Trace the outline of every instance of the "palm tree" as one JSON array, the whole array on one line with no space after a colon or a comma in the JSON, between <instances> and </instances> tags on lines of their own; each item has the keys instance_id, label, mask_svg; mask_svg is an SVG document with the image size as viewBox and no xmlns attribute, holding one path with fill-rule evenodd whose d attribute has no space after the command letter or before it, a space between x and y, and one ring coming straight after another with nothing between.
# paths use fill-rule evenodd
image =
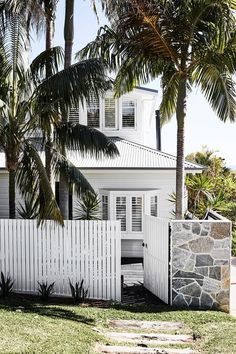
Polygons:
<instances>
[{"instance_id":1,"label":"palm tree","mask_svg":"<svg viewBox=\"0 0 236 354\"><path fill-rule=\"evenodd\" d=\"M97 95L102 92L108 87L109 81L104 74L104 68L100 61L92 59L87 61L80 62L62 71L58 71L58 64L62 56L62 50L58 48L53 48L40 54L27 69L25 62L27 54L27 33L25 25L25 17L16 13L8 24L9 25L0 43L2 64L0 74L1 89L0 94L0 146L6 154L6 164L9 174L9 212L10 218L15 218L15 188L17 184L23 197L27 200L35 196L39 211L39 219L52 218L62 223L63 219L54 197L39 151L45 149L45 137L54 124L55 130L52 145L52 169L55 176L62 172L65 176L68 184L74 184L78 193L85 191L92 188L77 168L70 163L63 154L64 149L77 150L83 154L87 152L94 155L104 154L110 156L117 154L117 149L114 144L101 133L81 125L66 124L61 121L61 113L70 107L86 99L91 92ZM40 206L39 189L43 192L44 204ZM46 78L46 69L50 63L51 76Z\"/></svg>"},{"instance_id":2,"label":"palm tree","mask_svg":"<svg viewBox=\"0 0 236 354\"><path fill-rule=\"evenodd\" d=\"M116 95L132 90L136 84L146 83L160 76L163 92L162 102L160 110L163 122L168 121L176 111L177 127L177 155L176 178L176 219L183 218L184 177L184 138L187 98L193 87L198 86L220 119L224 121L228 119L235 121L235 87L232 75L235 71L236 63L236 34L235 17L233 12L236 8L235 0L188 0L184 1L174 0L137 0L117 1L101 0L111 25L100 29L96 39L85 47L78 55L85 57L102 57L110 69L117 72L114 84Z\"/></svg>"},{"instance_id":3,"label":"palm tree","mask_svg":"<svg viewBox=\"0 0 236 354\"><path fill-rule=\"evenodd\" d=\"M65 0L65 12L64 33L64 37L65 45L64 52L65 50L64 57L64 68L69 67L72 63L72 53L74 34L74 0ZM69 219L69 194L67 184L64 177L61 174L59 185L59 203L60 209L64 219ZM68 110L63 115L63 121L66 123L68 120ZM66 151L63 153L66 154Z\"/></svg>"}]
</instances>

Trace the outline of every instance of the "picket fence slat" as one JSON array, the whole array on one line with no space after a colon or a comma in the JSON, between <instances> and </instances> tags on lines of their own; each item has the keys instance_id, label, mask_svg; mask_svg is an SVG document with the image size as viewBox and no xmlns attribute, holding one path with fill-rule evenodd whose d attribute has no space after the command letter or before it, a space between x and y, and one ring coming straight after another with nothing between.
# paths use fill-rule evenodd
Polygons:
<instances>
[{"instance_id":1,"label":"picket fence slat","mask_svg":"<svg viewBox=\"0 0 236 354\"><path fill-rule=\"evenodd\" d=\"M65 221L64 228L50 220L45 221L42 226L38 227L36 220L7 220L0 219L0 269L5 276L10 275L14 281L14 290L20 292L27 292L34 293L38 291L38 282L45 282L50 283L55 282L54 291L56 295L62 295L66 296L70 295L69 279L74 283L83 280L85 288L88 288L90 298L121 301L121 238L120 221Z\"/></svg>"}]
</instances>

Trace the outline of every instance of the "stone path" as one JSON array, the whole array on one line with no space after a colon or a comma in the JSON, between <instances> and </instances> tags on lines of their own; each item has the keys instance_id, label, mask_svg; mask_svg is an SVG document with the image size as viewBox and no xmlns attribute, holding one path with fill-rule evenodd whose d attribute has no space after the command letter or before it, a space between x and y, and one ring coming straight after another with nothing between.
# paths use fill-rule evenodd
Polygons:
<instances>
[{"instance_id":1,"label":"stone path","mask_svg":"<svg viewBox=\"0 0 236 354\"><path fill-rule=\"evenodd\" d=\"M117 354L175 354L193 354L197 352L192 349L193 342L194 344L193 336L179 333L183 330L183 326L180 322L147 321L125 320L112 320L108 322L109 331L96 328L95 330L104 336L104 342L110 341L113 344L99 345L95 348L96 353Z\"/></svg>"},{"instance_id":2,"label":"stone path","mask_svg":"<svg viewBox=\"0 0 236 354\"><path fill-rule=\"evenodd\" d=\"M230 298L230 313L232 316L236 316L236 257L232 257L231 260L231 281Z\"/></svg>"}]
</instances>

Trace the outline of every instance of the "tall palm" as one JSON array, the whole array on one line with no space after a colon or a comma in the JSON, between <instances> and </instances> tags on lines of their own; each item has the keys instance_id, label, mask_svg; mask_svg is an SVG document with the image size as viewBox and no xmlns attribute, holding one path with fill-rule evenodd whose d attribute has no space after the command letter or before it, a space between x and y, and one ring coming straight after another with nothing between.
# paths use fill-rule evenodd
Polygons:
<instances>
[{"instance_id":1,"label":"tall palm","mask_svg":"<svg viewBox=\"0 0 236 354\"><path fill-rule=\"evenodd\" d=\"M64 57L64 68L69 67L72 63L72 54L74 34L74 0L65 0L65 12L64 33L64 37L65 45L64 52L65 50ZM65 178L61 174L59 185L59 203L60 209L64 219L69 219L69 194L67 184ZM68 121L68 110L63 115L63 121L66 122ZM66 154L66 151L63 152Z\"/></svg>"},{"instance_id":2,"label":"tall palm","mask_svg":"<svg viewBox=\"0 0 236 354\"><path fill-rule=\"evenodd\" d=\"M161 107L162 120L167 122L176 111L177 123L177 155L176 178L176 219L183 218L184 177L184 137L187 97L194 86L199 86L204 95L221 120L235 120L235 88L232 76L236 66L236 30L234 12L236 5L236 0L188 0L184 1L174 0L111 0L101 0L112 27L101 28L95 41L86 46L79 55L93 57L102 57L111 69L116 71L117 75L114 84L117 95L133 89L136 84L145 83L160 76L163 92Z\"/></svg>"},{"instance_id":3,"label":"tall palm","mask_svg":"<svg viewBox=\"0 0 236 354\"><path fill-rule=\"evenodd\" d=\"M77 168L70 163L63 154L64 149L77 150L83 154L87 152L93 155L103 154L111 156L117 153L116 146L100 132L80 125L64 124L61 120L61 112L85 99L92 92L96 95L104 91L109 83L105 76L102 64L97 60L89 60L78 63L62 71L58 72L58 63L62 57L62 52L60 48L53 48L40 54L28 68L25 63L27 45L26 41L27 35L25 27L25 18L16 13L12 18L4 37L0 43L1 55L0 81L1 85L0 97L1 101L0 112L0 146L6 154L6 164L9 174L9 218L15 218L15 188L17 184L23 197L29 199L35 195L39 210L39 219L52 218L62 222L62 217L56 202L44 167L38 150L45 148L45 132L50 131L52 123L55 127L54 139L52 143L52 167L54 175L61 173L65 175L68 184L74 184L78 193L85 191L92 188ZM50 63L51 77L46 79L46 68ZM44 201L43 208L40 202L39 193L40 188L42 190Z\"/></svg>"}]
</instances>

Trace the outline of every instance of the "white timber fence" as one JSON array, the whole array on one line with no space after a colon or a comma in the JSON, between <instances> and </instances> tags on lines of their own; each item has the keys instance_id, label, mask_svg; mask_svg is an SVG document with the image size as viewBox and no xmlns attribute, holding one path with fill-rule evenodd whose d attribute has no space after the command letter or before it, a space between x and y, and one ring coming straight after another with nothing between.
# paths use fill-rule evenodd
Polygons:
<instances>
[{"instance_id":1,"label":"white timber fence","mask_svg":"<svg viewBox=\"0 0 236 354\"><path fill-rule=\"evenodd\" d=\"M120 301L121 297L121 240L120 221L65 221L64 228L53 221L47 220L42 226L37 227L37 220L1 220L0 222L0 270L6 275L10 275L14 281L14 290L21 292L37 292L38 286L38 281L50 283L55 282L54 291L55 295L70 295L69 278L73 284L78 281L84 280L84 286L88 291L88 298Z\"/></svg>"},{"instance_id":2,"label":"white timber fence","mask_svg":"<svg viewBox=\"0 0 236 354\"><path fill-rule=\"evenodd\" d=\"M144 223L144 244L143 242L144 250L144 285L148 290L154 294L164 302L168 304L169 302L169 227L170 223L168 219L164 219L151 216L145 214Z\"/></svg>"}]
</instances>

